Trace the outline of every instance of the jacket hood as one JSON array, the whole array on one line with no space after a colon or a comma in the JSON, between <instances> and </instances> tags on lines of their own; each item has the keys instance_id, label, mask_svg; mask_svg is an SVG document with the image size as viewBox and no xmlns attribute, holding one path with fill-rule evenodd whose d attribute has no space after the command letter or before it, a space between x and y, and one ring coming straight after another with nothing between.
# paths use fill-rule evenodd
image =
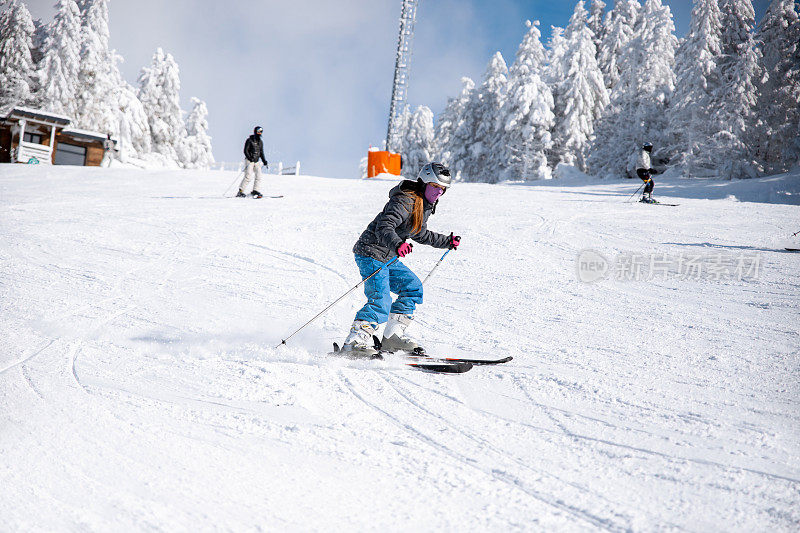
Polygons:
<instances>
[{"instance_id":1,"label":"jacket hood","mask_svg":"<svg viewBox=\"0 0 800 533\"><path fill-rule=\"evenodd\" d=\"M424 189L425 184L410 180L403 180L389 191L389 197L394 198L401 195L404 195L408 192L415 191L422 197L424 209L428 209L432 204L425 198Z\"/></svg>"},{"instance_id":2,"label":"jacket hood","mask_svg":"<svg viewBox=\"0 0 800 533\"><path fill-rule=\"evenodd\" d=\"M405 192L402 189L402 183L400 183L392 188L389 192L388 194L389 198L393 198Z\"/></svg>"},{"instance_id":3,"label":"jacket hood","mask_svg":"<svg viewBox=\"0 0 800 533\"><path fill-rule=\"evenodd\" d=\"M389 197L392 198L401 194L405 194L406 192L415 191L419 193L423 192L420 191L417 182L410 180L403 180L389 191Z\"/></svg>"}]
</instances>

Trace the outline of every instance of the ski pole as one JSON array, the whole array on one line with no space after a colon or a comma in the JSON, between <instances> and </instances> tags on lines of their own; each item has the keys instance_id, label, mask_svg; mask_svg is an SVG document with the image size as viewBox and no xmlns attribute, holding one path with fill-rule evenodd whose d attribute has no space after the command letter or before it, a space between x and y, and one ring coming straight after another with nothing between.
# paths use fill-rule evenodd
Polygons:
<instances>
[{"instance_id":1,"label":"ski pole","mask_svg":"<svg viewBox=\"0 0 800 533\"><path fill-rule=\"evenodd\" d=\"M638 193L640 189L644 186L645 183L642 183L638 189L626 200L626 203L629 202L631 198Z\"/></svg>"},{"instance_id":2,"label":"ski pole","mask_svg":"<svg viewBox=\"0 0 800 533\"><path fill-rule=\"evenodd\" d=\"M454 248L451 246L441 257L434 266L429 273L422 282L423 286L442 262L444 259ZM452 239L452 235L451 233L451 237Z\"/></svg>"},{"instance_id":3,"label":"ski pole","mask_svg":"<svg viewBox=\"0 0 800 533\"><path fill-rule=\"evenodd\" d=\"M447 255L451 250L452 249L448 249L437 262L422 282L423 286L425 284Z\"/></svg>"},{"instance_id":4,"label":"ski pole","mask_svg":"<svg viewBox=\"0 0 800 533\"><path fill-rule=\"evenodd\" d=\"M793 237L797 235L800 234L800 230L792 234L792 238Z\"/></svg>"},{"instance_id":5,"label":"ski pole","mask_svg":"<svg viewBox=\"0 0 800 533\"><path fill-rule=\"evenodd\" d=\"M383 265L346 292L308 321L284 339L282 341L279 345L275 346L276 349L283 345L297 333L313 322L319 317L341 300L346 296L377 274L384 268L389 266L398 260L400 258L396 256L394 259Z\"/></svg>"},{"instance_id":6,"label":"ski pole","mask_svg":"<svg viewBox=\"0 0 800 533\"><path fill-rule=\"evenodd\" d=\"M241 178L245 171L241 171L243 172L239 173L232 183L230 184L223 194L223 197L227 197L228 192L233 185Z\"/></svg>"}]
</instances>

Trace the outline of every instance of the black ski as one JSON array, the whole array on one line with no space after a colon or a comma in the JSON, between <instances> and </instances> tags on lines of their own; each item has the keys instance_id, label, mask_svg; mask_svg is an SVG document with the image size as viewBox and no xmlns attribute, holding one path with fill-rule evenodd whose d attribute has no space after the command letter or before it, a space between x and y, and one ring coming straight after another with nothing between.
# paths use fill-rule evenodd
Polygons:
<instances>
[{"instance_id":1,"label":"black ski","mask_svg":"<svg viewBox=\"0 0 800 533\"><path fill-rule=\"evenodd\" d=\"M676 204L664 203L656 201L646 202L640 200L639 203L641 203L649 205L653 205L672 206L678 206L681 204Z\"/></svg>"},{"instance_id":2,"label":"black ski","mask_svg":"<svg viewBox=\"0 0 800 533\"><path fill-rule=\"evenodd\" d=\"M508 356L503 358L493 359L486 359L439 357L429 355L422 350L413 352L403 351L393 352L389 352L381 349L381 342L377 336L373 336L374 346L380 353L401 355L410 359L431 361L445 363L467 363L471 365L493 365L505 363L511 361L514 357Z\"/></svg>"},{"instance_id":3,"label":"black ski","mask_svg":"<svg viewBox=\"0 0 800 533\"><path fill-rule=\"evenodd\" d=\"M793 252L800 252L800 249L796 248L785 248L786 251Z\"/></svg>"},{"instance_id":4,"label":"black ski","mask_svg":"<svg viewBox=\"0 0 800 533\"><path fill-rule=\"evenodd\" d=\"M506 363L512 360L512 356L496 359L484 359L462 358L437 357L421 354L405 354L406 357L411 358L418 358L424 360L447 362L461 362L479 366L484 365L494 365Z\"/></svg>"},{"instance_id":5,"label":"black ski","mask_svg":"<svg viewBox=\"0 0 800 533\"><path fill-rule=\"evenodd\" d=\"M510 361L514 358L511 356L492 360L482 359L460 358L438 357L430 356L423 351L413 352L402 351L396 353L409 358L415 358L439 362L462 363L468 363L474 365L492 365L505 363ZM373 335L374 346L380 353L390 354L393 352L381 351L381 342L378 337Z\"/></svg>"},{"instance_id":6,"label":"black ski","mask_svg":"<svg viewBox=\"0 0 800 533\"><path fill-rule=\"evenodd\" d=\"M415 369L422 371L440 373L464 373L472 369L473 365L470 361L437 359L424 356L418 356L405 364ZM359 356L349 356L341 350L337 343L333 343L334 350L328 354L340 357L348 357L352 359L377 360L385 360L384 355L393 355L389 352L379 352L371 357Z\"/></svg>"},{"instance_id":7,"label":"black ski","mask_svg":"<svg viewBox=\"0 0 800 533\"><path fill-rule=\"evenodd\" d=\"M473 364L466 362L424 362L426 363L412 362L405 365L424 371L442 373L464 373L472 369Z\"/></svg>"}]
</instances>

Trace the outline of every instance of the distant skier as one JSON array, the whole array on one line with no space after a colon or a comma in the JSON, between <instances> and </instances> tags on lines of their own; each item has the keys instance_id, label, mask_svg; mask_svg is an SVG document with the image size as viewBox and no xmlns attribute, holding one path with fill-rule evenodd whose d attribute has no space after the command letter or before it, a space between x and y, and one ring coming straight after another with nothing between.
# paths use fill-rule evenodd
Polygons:
<instances>
[{"instance_id":1,"label":"distant skier","mask_svg":"<svg viewBox=\"0 0 800 533\"><path fill-rule=\"evenodd\" d=\"M259 192L260 187L262 162L265 167L268 168L268 162L265 158L263 148L262 136L263 130L260 126L255 126L253 134L246 141L244 147L244 154L246 159L245 168L245 174L236 197L246 197L245 191L253 181L252 198L262 198L263 195Z\"/></svg>"},{"instance_id":2,"label":"distant skier","mask_svg":"<svg viewBox=\"0 0 800 533\"><path fill-rule=\"evenodd\" d=\"M645 142L642 146L641 152L637 160L636 171L638 177L643 180L645 184L642 197L640 201L647 203L653 203L652 194L654 187L654 183L651 176L656 172L651 166L651 162L650 155L654 146L649 142Z\"/></svg>"},{"instance_id":3,"label":"distant skier","mask_svg":"<svg viewBox=\"0 0 800 533\"><path fill-rule=\"evenodd\" d=\"M115 142L111 139L111 134L107 134L107 138L103 140L103 144L104 154L101 163L101 167L110 167L112 162L114 151L115 153Z\"/></svg>"},{"instance_id":4,"label":"distant skier","mask_svg":"<svg viewBox=\"0 0 800 533\"><path fill-rule=\"evenodd\" d=\"M389 264L397 255L401 258L412 252L412 245L405 242L408 237L419 243L443 249L447 248L456 249L460 243L460 237L436 233L427 229L426 224L429 216L434 213L439 199L451 184L450 171L441 164L433 162L425 165L421 170L416 181L404 180L389 192L389 201L361 235L353 249L356 263L363 279L379 271L365 283L365 291L368 301L357 313L349 334L342 349L355 355L368 356L376 354L372 337L380 323L386 322L381 348L390 351L424 351L421 346L406 335L405 331L412 319L415 306L423 302L423 287L419 278L398 259ZM392 292L398 295L393 303L391 296Z\"/></svg>"}]
</instances>

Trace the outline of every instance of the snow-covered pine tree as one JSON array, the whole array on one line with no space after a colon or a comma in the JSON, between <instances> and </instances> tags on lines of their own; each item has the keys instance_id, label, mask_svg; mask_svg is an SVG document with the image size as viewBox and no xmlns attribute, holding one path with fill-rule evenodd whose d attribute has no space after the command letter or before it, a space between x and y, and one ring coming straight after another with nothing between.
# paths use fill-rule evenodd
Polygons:
<instances>
[{"instance_id":1,"label":"snow-covered pine tree","mask_svg":"<svg viewBox=\"0 0 800 533\"><path fill-rule=\"evenodd\" d=\"M404 139L402 156L403 164L403 174L411 179L415 179L420 169L433 159L435 149L434 144L434 128L432 111L427 106L419 106L411 116L408 122Z\"/></svg>"},{"instance_id":2,"label":"snow-covered pine tree","mask_svg":"<svg viewBox=\"0 0 800 533\"><path fill-rule=\"evenodd\" d=\"M599 62L599 56L602 49L602 44L605 38L606 31L604 22L604 18L606 3L601 0L592 0L587 21L587 25L594 35L593 40L597 50L598 60Z\"/></svg>"},{"instance_id":3,"label":"snow-covered pine tree","mask_svg":"<svg viewBox=\"0 0 800 533\"><path fill-rule=\"evenodd\" d=\"M795 131L797 132L797 136L795 137L794 144L795 147L794 152L797 157L794 164L795 166L800 167L800 119L798 119L797 125ZM797 96L797 101L800 101L800 91L798 91Z\"/></svg>"},{"instance_id":4,"label":"snow-covered pine tree","mask_svg":"<svg viewBox=\"0 0 800 533\"><path fill-rule=\"evenodd\" d=\"M772 0L758 28L756 40L762 43L762 63L767 75L766 80L760 84L760 92L757 115L761 117L759 152L760 158L769 172L778 172L787 170L796 162L800 162L800 83L800 22L794 0Z\"/></svg>"},{"instance_id":5,"label":"snow-covered pine tree","mask_svg":"<svg viewBox=\"0 0 800 533\"><path fill-rule=\"evenodd\" d=\"M358 172L360 179L367 179L368 175L368 156L364 156L366 157L362 157L359 163L359 168Z\"/></svg>"},{"instance_id":6,"label":"snow-covered pine tree","mask_svg":"<svg viewBox=\"0 0 800 533\"><path fill-rule=\"evenodd\" d=\"M77 74L80 69L81 35L81 20L79 8L74 0L59 0L56 6L56 13L53 20L48 27L42 49L43 56L38 71L40 87L36 98L40 106L47 110L72 116L76 113L76 91Z\"/></svg>"},{"instance_id":7,"label":"snow-covered pine tree","mask_svg":"<svg viewBox=\"0 0 800 533\"><path fill-rule=\"evenodd\" d=\"M118 86L117 80L119 76L116 64L120 58L109 49L108 0L87 0L83 17L80 68L78 73L75 121L80 127L104 133L117 133L117 119L115 109L115 93Z\"/></svg>"},{"instance_id":8,"label":"snow-covered pine tree","mask_svg":"<svg viewBox=\"0 0 800 533\"><path fill-rule=\"evenodd\" d=\"M565 77L565 56L567 52L567 43L564 34L564 28L555 26L551 26L551 37L548 43L547 50L547 64L545 70L545 80L554 96L557 100L558 95L557 92L559 84Z\"/></svg>"},{"instance_id":9,"label":"snow-covered pine tree","mask_svg":"<svg viewBox=\"0 0 800 533\"><path fill-rule=\"evenodd\" d=\"M186 123L187 136L186 141L187 146L186 151L189 155L189 161L186 166L189 168L200 168L207 169L214 161L211 142L211 138L208 134L208 110L205 102L193 96L191 100L193 107L187 118Z\"/></svg>"},{"instance_id":10,"label":"snow-covered pine tree","mask_svg":"<svg viewBox=\"0 0 800 533\"><path fill-rule=\"evenodd\" d=\"M443 146L443 159L450 168L452 173L459 181L470 158L469 147L475 137L477 124L475 117L470 111L474 100L478 98L477 91L471 79L466 78L470 83L464 82L464 89L459 97L466 100L460 104L461 110L457 122L454 123L450 140Z\"/></svg>"},{"instance_id":11,"label":"snow-covered pine tree","mask_svg":"<svg viewBox=\"0 0 800 533\"><path fill-rule=\"evenodd\" d=\"M394 153L402 153L404 140L410 117L412 113L407 104L397 116L393 125L393 129L388 145L383 148Z\"/></svg>"},{"instance_id":12,"label":"snow-covered pine tree","mask_svg":"<svg viewBox=\"0 0 800 533\"><path fill-rule=\"evenodd\" d=\"M736 63L735 57L741 55L742 48L746 46L748 36L754 31L755 21L755 11L752 4L752 0L718 0L721 14L722 27L721 44L723 57L719 63L720 67L726 63Z\"/></svg>"},{"instance_id":13,"label":"snow-covered pine tree","mask_svg":"<svg viewBox=\"0 0 800 533\"><path fill-rule=\"evenodd\" d=\"M31 102L35 88L35 69L31 55L32 39L35 28L30 14L25 4L18 0L10 0L4 5L0 4L1 9L0 16L0 109L15 105L23 105Z\"/></svg>"},{"instance_id":14,"label":"snow-covered pine tree","mask_svg":"<svg viewBox=\"0 0 800 533\"><path fill-rule=\"evenodd\" d=\"M119 138L119 157L123 162L130 158L142 158L152 151L151 135L148 118L143 105L137 96L136 90L129 84L120 78L116 91L116 113L117 127L116 132Z\"/></svg>"},{"instance_id":15,"label":"snow-covered pine tree","mask_svg":"<svg viewBox=\"0 0 800 533\"><path fill-rule=\"evenodd\" d=\"M404 151L405 140L408 132L408 128L412 117L412 113L408 105L406 104L401 113L397 116L391 141L390 142L390 148L386 148L400 154L403 167L405 167L405 162L402 158Z\"/></svg>"},{"instance_id":16,"label":"snow-covered pine tree","mask_svg":"<svg viewBox=\"0 0 800 533\"><path fill-rule=\"evenodd\" d=\"M640 3L636 0L617 0L612 10L607 13L605 24L605 34L600 49L597 54L598 60L604 79L607 88L613 88L620 76L620 68L618 64L619 57L626 44L634 37L641 7Z\"/></svg>"},{"instance_id":17,"label":"snow-covered pine tree","mask_svg":"<svg viewBox=\"0 0 800 533\"><path fill-rule=\"evenodd\" d=\"M722 13L721 56L717 62L721 84L716 99L720 105L716 108L718 129L714 136L715 144L719 147L718 176L725 178L755 177L762 170L756 158L756 144L759 140L755 134L758 119L756 115L757 84L764 75L760 64L761 52L754 39L755 13L751 0L720 0L720 8Z\"/></svg>"},{"instance_id":18,"label":"snow-covered pine tree","mask_svg":"<svg viewBox=\"0 0 800 533\"><path fill-rule=\"evenodd\" d=\"M443 112L439 116L435 128L435 151L437 160L449 167L453 162L452 154L455 149L453 144L456 139L456 132L460 126L465 120L465 110L474 90L475 84L469 77L461 77L462 87L461 93L457 97L448 99L448 102Z\"/></svg>"},{"instance_id":19,"label":"snow-covered pine tree","mask_svg":"<svg viewBox=\"0 0 800 533\"><path fill-rule=\"evenodd\" d=\"M179 102L180 79L178 66L171 55L158 48L154 55L150 66L142 69L139 78L139 89L138 96L144 107L150 127L153 151L162 155L169 162L180 165L186 160L183 150L183 141L186 134Z\"/></svg>"},{"instance_id":20,"label":"snow-covered pine tree","mask_svg":"<svg viewBox=\"0 0 800 533\"><path fill-rule=\"evenodd\" d=\"M34 28L34 32L32 36L32 45L31 50L32 62L36 67L41 62L43 55L44 44L48 34L49 25L42 22L42 19L33 19ZM38 78L37 81L37 87L36 91L38 92Z\"/></svg>"},{"instance_id":21,"label":"snow-covered pine tree","mask_svg":"<svg viewBox=\"0 0 800 533\"><path fill-rule=\"evenodd\" d=\"M717 0L696 0L692 12L689 32L681 44L676 55L676 85L669 111L669 144L666 151L669 155L670 167L691 176L715 176L719 157L726 155L714 153L719 149L713 142L713 136L719 129L716 112L719 103L716 99L721 83L717 61L721 53L722 17Z\"/></svg>"},{"instance_id":22,"label":"snow-covered pine tree","mask_svg":"<svg viewBox=\"0 0 800 533\"><path fill-rule=\"evenodd\" d=\"M538 28L539 22L527 21L529 29L518 49L515 61L509 69L509 88L498 118L498 129L500 133L497 156L501 167L501 178L546 179L552 177L546 154L551 142L550 130L554 123L553 109L554 105L553 96L550 89L541 76L546 64L546 52L541 42L541 34Z\"/></svg>"},{"instance_id":23,"label":"snow-covered pine tree","mask_svg":"<svg viewBox=\"0 0 800 533\"><path fill-rule=\"evenodd\" d=\"M499 132L497 128L497 118L506 97L508 68L500 52L496 52L489 62L484 77L484 81L474 94L467 107L466 113L470 115L474 132L474 136L468 140L464 149L465 153L461 168L462 178L466 181L482 181L492 183L497 182L500 178L497 152L499 139Z\"/></svg>"},{"instance_id":24,"label":"snow-covered pine tree","mask_svg":"<svg viewBox=\"0 0 800 533\"><path fill-rule=\"evenodd\" d=\"M673 70L675 54L678 45L671 10L659 0L647 0L642 10L636 35L623 47L619 60L621 76L611 92L611 101L597 127L597 132L588 161L592 172L603 177L621 177L634 174L635 170L630 164L632 157L637 155L643 142L651 142L655 148L653 159L658 159L666 143L666 110L674 88L675 78Z\"/></svg>"},{"instance_id":25,"label":"snow-covered pine tree","mask_svg":"<svg viewBox=\"0 0 800 533\"><path fill-rule=\"evenodd\" d=\"M554 127L553 148L550 153L551 163L555 166L560 162L570 165L575 165L582 170L586 168L585 163L586 151L594 132L594 124L602 115L604 109L609 102L608 94L596 58L596 50L593 43L591 30L586 26L586 12L583 0L579 0L569 25L565 31L566 49L563 68L565 75L556 92L555 109L556 122Z\"/></svg>"},{"instance_id":26,"label":"snow-covered pine tree","mask_svg":"<svg viewBox=\"0 0 800 533\"><path fill-rule=\"evenodd\" d=\"M670 7L663 4L662 0L646 0L641 12L639 33L641 52L639 56L631 45L627 48L633 53L622 61L622 68L628 71L626 83L632 86L639 85L636 115L642 126L642 134L641 141L654 143L653 159L657 160L662 154L668 138L667 132L668 126L667 111L675 86L675 57L679 43L675 33L675 25ZM638 79L630 73L636 71L636 65L641 65L640 77L645 79Z\"/></svg>"},{"instance_id":27,"label":"snow-covered pine tree","mask_svg":"<svg viewBox=\"0 0 800 533\"><path fill-rule=\"evenodd\" d=\"M408 125L411 120L411 116L413 113L406 103L402 111L396 117L394 125L394 130L390 139L389 140L389 145L384 147L385 149L398 154L403 154L403 144L406 138L406 133L408 133Z\"/></svg>"},{"instance_id":28,"label":"snow-covered pine tree","mask_svg":"<svg viewBox=\"0 0 800 533\"><path fill-rule=\"evenodd\" d=\"M547 48L547 64L544 70L544 79L550 89L554 102L553 113L557 112L557 103L563 98L560 92L564 89L562 83L566 77L566 63L565 58L568 50L563 28L555 26L551 26L551 36ZM550 148L546 150L549 164L551 168L557 164L559 159L554 149L552 136L555 123L551 129L551 137Z\"/></svg>"}]
</instances>

